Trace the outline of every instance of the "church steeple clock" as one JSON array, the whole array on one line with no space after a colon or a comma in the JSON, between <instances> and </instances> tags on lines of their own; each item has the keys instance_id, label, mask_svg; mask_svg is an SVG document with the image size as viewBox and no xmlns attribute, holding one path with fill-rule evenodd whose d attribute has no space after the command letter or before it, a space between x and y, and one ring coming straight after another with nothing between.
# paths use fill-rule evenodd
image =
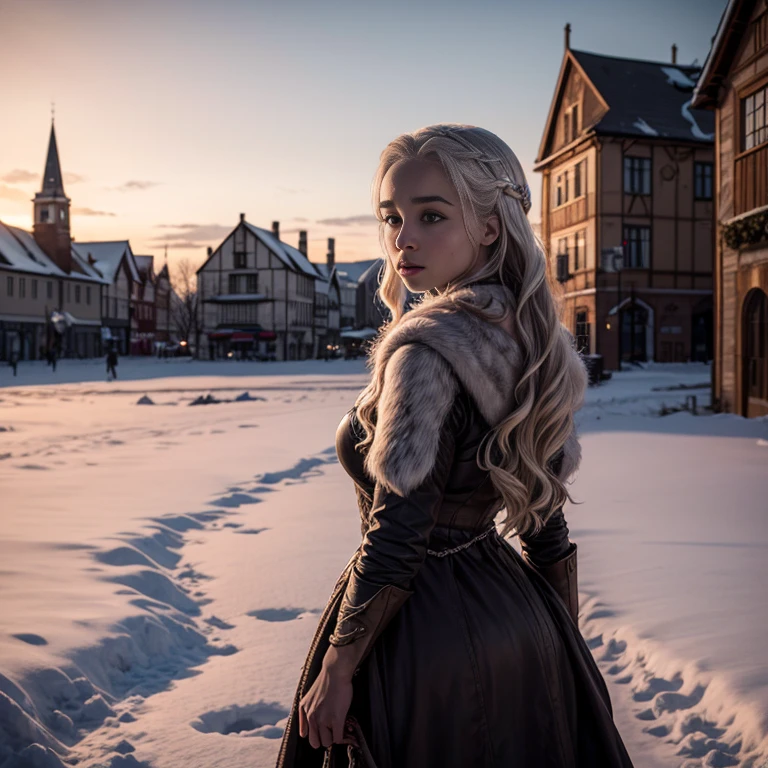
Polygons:
<instances>
[{"instance_id":1,"label":"church steeple clock","mask_svg":"<svg viewBox=\"0 0 768 768\"><path fill-rule=\"evenodd\" d=\"M53 121L52 122L48 150L41 191L36 194L34 200L34 217L33 234L35 240L42 250L68 275L72 270L70 219L70 200L64 192L62 176Z\"/></svg>"}]
</instances>

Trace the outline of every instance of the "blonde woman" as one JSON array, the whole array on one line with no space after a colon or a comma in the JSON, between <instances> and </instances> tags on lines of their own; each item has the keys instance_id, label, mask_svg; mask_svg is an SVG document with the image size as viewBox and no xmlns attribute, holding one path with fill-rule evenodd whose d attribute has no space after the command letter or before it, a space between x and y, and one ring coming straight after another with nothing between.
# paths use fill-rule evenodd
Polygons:
<instances>
[{"instance_id":1,"label":"blonde woman","mask_svg":"<svg viewBox=\"0 0 768 768\"><path fill-rule=\"evenodd\" d=\"M363 540L339 579L322 616L305 663L277 761L278 768L351 765L384 768L630 768L631 762L615 726L607 687L577 627L576 544L569 541L562 505L571 498L565 485L582 457L572 417L583 401L587 372L562 323L548 282L544 255L527 219L531 196L517 157L499 137L475 126L435 125L398 137L384 149L372 189L386 258L379 293L392 314L371 347L371 379L337 429L336 446L340 462L355 483L362 520ZM405 312L406 288L422 298ZM523 557L504 539L519 534ZM506 510L499 531L494 521L501 509Z\"/></svg>"}]
</instances>

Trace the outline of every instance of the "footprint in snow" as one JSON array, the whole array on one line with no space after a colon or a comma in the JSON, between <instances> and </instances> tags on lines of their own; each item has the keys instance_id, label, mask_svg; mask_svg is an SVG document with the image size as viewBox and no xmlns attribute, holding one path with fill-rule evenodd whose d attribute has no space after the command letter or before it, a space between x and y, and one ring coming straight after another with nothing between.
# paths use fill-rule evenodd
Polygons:
<instances>
[{"instance_id":1,"label":"footprint in snow","mask_svg":"<svg viewBox=\"0 0 768 768\"><path fill-rule=\"evenodd\" d=\"M278 622L295 620L305 614L313 614L318 612L312 609L278 608L268 608L266 609L260 609L248 612L248 615L263 621Z\"/></svg>"},{"instance_id":2,"label":"footprint in snow","mask_svg":"<svg viewBox=\"0 0 768 768\"><path fill-rule=\"evenodd\" d=\"M275 739L282 738L284 729L275 724L288 716L289 712L276 702L270 703L259 701L258 703L244 706L232 705L223 709L206 712L190 723L191 727L203 733L219 733L224 735L237 734L247 732L247 736Z\"/></svg>"}]
</instances>

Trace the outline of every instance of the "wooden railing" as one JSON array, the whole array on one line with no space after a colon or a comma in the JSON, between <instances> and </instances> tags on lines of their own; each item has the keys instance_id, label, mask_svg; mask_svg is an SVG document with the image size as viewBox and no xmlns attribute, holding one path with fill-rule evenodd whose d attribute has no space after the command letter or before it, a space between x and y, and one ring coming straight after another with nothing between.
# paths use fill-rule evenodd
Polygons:
<instances>
[{"instance_id":1,"label":"wooden railing","mask_svg":"<svg viewBox=\"0 0 768 768\"><path fill-rule=\"evenodd\" d=\"M734 215L738 215L763 206L768 205L768 143L742 157L735 160L734 187Z\"/></svg>"},{"instance_id":2,"label":"wooden railing","mask_svg":"<svg viewBox=\"0 0 768 768\"><path fill-rule=\"evenodd\" d=\"M595 213L594 200L594 193L590 193L567 205L561 207L551 212L550 217L550 231L555 232L578 223L586 220Z\"/></svg>"}]
</instances>

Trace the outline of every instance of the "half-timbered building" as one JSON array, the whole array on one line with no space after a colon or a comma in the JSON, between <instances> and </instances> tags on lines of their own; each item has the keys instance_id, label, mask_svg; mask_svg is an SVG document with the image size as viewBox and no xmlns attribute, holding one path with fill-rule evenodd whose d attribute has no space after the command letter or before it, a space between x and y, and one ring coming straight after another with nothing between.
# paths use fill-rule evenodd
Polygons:
<instances>
[{"instance_id":1,"label":"half-timbered building","mask_svg":"<svg viewBox=\"0 0 768 768\"><path fill-rule=\"evenodd\" d=\"M714 224L716 228L714 280L715 290L715 352L713 364L713 400L718 410L754 417L768 415L768 119L768 5L765 0L731 0L726 6L695 92L694 106L713 110L715 122Z\"/></svg>"}]
</instances>

